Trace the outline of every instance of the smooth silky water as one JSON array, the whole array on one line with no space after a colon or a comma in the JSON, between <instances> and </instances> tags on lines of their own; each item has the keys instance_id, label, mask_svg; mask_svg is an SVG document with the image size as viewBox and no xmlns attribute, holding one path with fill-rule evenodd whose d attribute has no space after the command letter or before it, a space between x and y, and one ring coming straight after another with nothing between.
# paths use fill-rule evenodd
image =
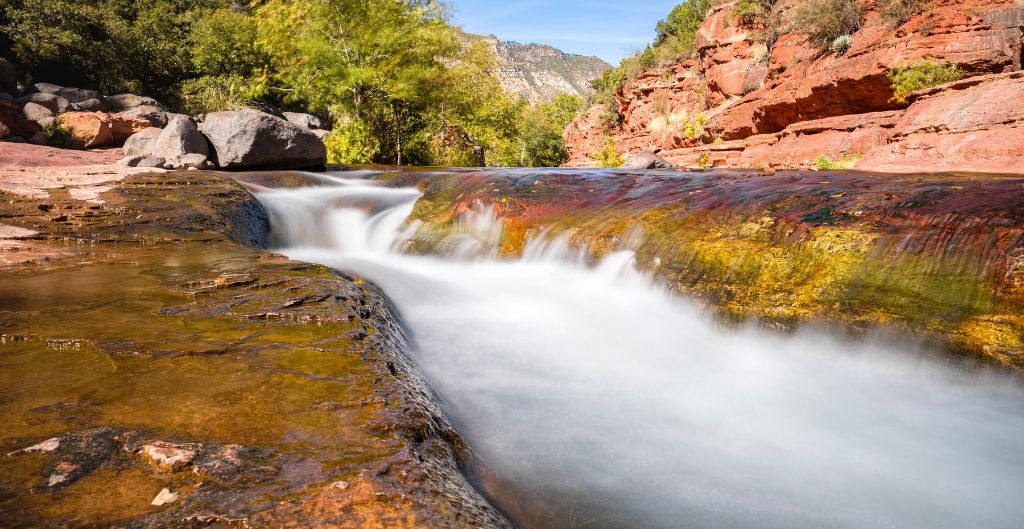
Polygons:
<instances>
[{"instance_id":1,"label":"smooth silky water","mask_svg":"<svg viewBox=\"0 0 1024 529\"><path fill-rule=\"evenodd\" d=\"M280 251L293 258L352 271L380 285L397 306L414 344L416 360L449 414L478 455L480 464L470 472L477 485L515 520L528 527L661 528L1024 528L1024 393L1013 380L990 374L951 372L913 344L878 338L851 342L819 330L783 335L749 327L724 331L693 303L673 294L636 269L628 245L594 265L562 238L539 235L529 241L521 260L497 260L502 223L484 204L460 216L457 230L438 244L440 256L403 255L404 242L422 226L407 221L420 194L416 189L387 188L372 180L335 173L315 176L318 187L283 189L254 188L272 215L272 237Z\"/></svg>"}]
</instances>

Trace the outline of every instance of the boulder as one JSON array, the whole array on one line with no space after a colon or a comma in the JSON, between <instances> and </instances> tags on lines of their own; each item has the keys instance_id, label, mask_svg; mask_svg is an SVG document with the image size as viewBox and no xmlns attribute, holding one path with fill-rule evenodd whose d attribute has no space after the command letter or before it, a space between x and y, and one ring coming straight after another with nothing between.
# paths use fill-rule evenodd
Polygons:
<instances>
[{"instance_id":1,"label":"boulder","mask_svg":"<svg viewBox=\"0 0 1024 529\"><path fill-rule=\"evenodd\" d=\"M106 110L106 106L100 99L92 98L94 99L89 99L76 103L71 103L71 110L90 112L100 112Z\"/></svg>"},{"instance_id":2,"label":"boulder","mask_svg":"<svg viewBox=\"0 0 1024 529\"><path fill-rule=\"evenodd\" d=\"M50 109L37 103L29 102L24 105L21 112L25 119L38 123L42 120L52 118L56 115Z\"/></svg>"},{"instance_id":3,"label":"boulder","mask_svg":"<svg viewBox=\"0 0 1024 529\"><path fill-rule=\"evenodd\" d=\"M310 131L322 141L326 141L332 134L332 131L319 129L314 129Z\"/></svg>"},{"instance_id":4,"label":"boulder","mask_svg":"<svg viewBox=\"0 0 1024 529\"><path fill-rule=\"evenodd\" d=\"M145 155L129 155L116 162L116 165L131 167L136 167L138 163L148 157Z\"/></svg>"},{"instance_id":5,"label":"boulder","mask_svg":"<svg viewBox=\"0 0 1024 529\"><path fill-rule=\"evenodd\" d=\"M251 109L210 113L199 127L214 148L215 162L219 167L228 169L262 167L291 168L322 166L326 164L326 149L324 143L308 129L296 125L284 119Z\"/></svg>"},{"instance_id":6,"label":"boulder","mask_svg":"<svg viewBox=\"0 0 1024 529\"><path fill-rule=\"evenodd\" d=\"M630 170L636 170L659 169L672 168L673 166L661 157L651 152L641 152L630 155L620 168Z\"/></svg>"},{"instance_id":7,"label":"boulder","mask_svg":"<svg viewBox=\"0 0 1024 529\"><path fill-rule=\"evenodd\" d=\"M135 167L154 168L161 168L165 165L165 160L159 157L147 156L138 161L135 165Z\"/></svg>"},{"instance_id":8,"label":"boulder","mask_svg":"<svg viewBox=\"0 0 1024 529\"><path fill-rule=\"evenodd\" d=\"M15 98L10 94L6 92L0 92L0 100L7 101L14 101Z\"/></svg>"},{"instance_id":9,"label":"boulder","mask_svg":"<svg viewBox=\"0 0 1024 529\"><path fill-rule=\"evenodd\" d=\"M164 108L156 100L148 97L140 96L133 94L119 94L102 98L107 105L110 111L115 112L120 112L142 106L150 106Z\"/></svg>"},{"instance_id":10,"label":"boulder","mask_svg":"<svg viewBox=\"0 0 1024 529\"><path fill-rule=\"evenodd\" d=\"M32 85L31 90L36 93L43 93L55 95L60 95L60 91L64 88L58 85L47 83L36 83Z\"/></svg>"},{"instance_id":11,"label":"boulder","mask_svg":"<svg viewBox=\"0 0 1024 529\"><path fill-rule=\"evenodd\" d=\"M93 112L69 112L62 115L62 125L69 130L74 144L80 147L87 148L110 146L121 146L132 135L150 126L149 122L112 114Z\"/></svg>"},{"instance_id":12,"label":"boulder","mask_svg":"<svg viewBox=\"0 0 1024 529\"><path fill-rule=\"evenodd\" d=\"M21 108L15 103L4 101L0 101L0 123L8 130L7 135L25 138L30 138L37 132L42 128L36 123L25 118L22 113Z\"/></svg>"},{"instance_id":13,"label":"boulder","mask_svg":"<svg viewBox=\"0 0 1024 529\"><path fill-rule=\"evenodd\" d=\"M122 153L126 156L150 156L153 152L153 142L162 134L163 129L155 127L148 127L132 135L126 140L122 149Z\"/></svg>"},{"instance_id":14,"label":"boulder","mask_svg":"<svg viewBox=\"0 0 1024 529\"><path fill-rule=\"evenodd\" d=\"M163 166L168 169L182 170L205 169L213 169L212 163L208 161L208 157L203 154L187 154L167 159Z\"/></svg>"},{"instance_id":15,"label":"boulder","mask_svg":"<svg viewBox=\"0 0 1024 529\"><path fill-rule=\"evenodd\" d=\"M147 105L143 105L120 112L118 114L128 117L147 120L155 127L165 127L169 120L169 114L163 109L157 106Z\"/></svg>"},{"instance_id":16,"label":"boulder","mask_svg":"<svg viewBox=\"0 0 1024 529\"><path fill-rule=\"evenodd\" d=\"M3 137L3 141L11 143L27 143L23 137L14 135L8 135L10 136ZM0 136L2 136L2 131L0 131Z\"/></svg>"},{"instance_id":17,"label":"boulder","mask_svg":"<svg viewBox=\"0 0 1024 529\"><path fill-rule=\"evenodd\" d=\"M31 144L38 145L47 145L48 141L48 137L43 131L39 131L34 133L31 137L27 138L27 142Z\"/></svg>"},{"instance_id":18,"label":"boulder","mask_svg":"<svg viewBox=\"0 0 1024 529\"><path fill-rule=\"evenodd\" d=\"M81 103L90 100L102 100L103 96L100 92L93 90L89 90L72 87L70 88L63 88L58 91L57 95L66 99L72 103Z\"/></svg>"},{"instance_id":19,"label":"boulder","mask_svg":"<svg viewBox=\"0 0 1024 529\"><path fill-rule=\"evenodd\" d=\"M190 154L200 154L205 158L209 156L209 147L206 139L191 118L181 115L175 115L152 144L152 155L166 159L170 159Z\"/></svg>"},{"instance_id":20,"label":"boulder","mask_svg":"<svg viewBox=\"0 0 1024 529\"><path fill-rule=\"evenodd\" d=\"M322 127L320 119L307 113L284 112L283 116L290 122L305 128L312 129L322 129Z\"/></svg>"},{"instance_id":21,"label":"boulder","mask_svg":"<svg viewBox=\"0 0 1024 529\"><path fill-rule=\"evenodd\" d=\"M0 58L0 92L6 92L12 94L18 93L18 76L13 64L6 59Z\"/></svg>"},{"instance_id":22,"label":"boulder","mask_svg":"<svg viewBox=\"0 0 1024 529\"><path fill-rule=\"evenodd\" d=\"M38 92L15 99L18 104L23 105L31 102L41 105L47 108L55 114L61 114L67 111L70 105L69 101L58 95L40 92Z\"/></svg>"}]
</instances>

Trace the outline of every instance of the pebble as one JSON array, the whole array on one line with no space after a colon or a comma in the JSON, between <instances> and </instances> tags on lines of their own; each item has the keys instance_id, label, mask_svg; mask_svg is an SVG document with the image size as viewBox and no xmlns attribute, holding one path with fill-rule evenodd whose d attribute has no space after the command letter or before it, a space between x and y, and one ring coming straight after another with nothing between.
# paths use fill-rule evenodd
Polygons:
<instances>
[{"instance_id":1,"label":"pebble","mask_svg":"<svg viewBox=\"0 0 1024 529\"><path fill-rule=\"evenodd\" d=\"M163 488L156 496L152 501L150 505L157 506L161 506L172 503L178 500L179 494L171 491L167 488Z\"/></svg>"}]
</instances>

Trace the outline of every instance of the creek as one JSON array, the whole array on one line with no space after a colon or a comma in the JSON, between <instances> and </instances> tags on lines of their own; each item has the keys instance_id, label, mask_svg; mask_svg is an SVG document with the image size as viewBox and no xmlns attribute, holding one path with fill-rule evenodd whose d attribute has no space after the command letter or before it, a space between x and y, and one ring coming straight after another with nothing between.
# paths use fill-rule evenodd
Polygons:
<instances>
[{"instance_id":1,"label":"creek","mask_svg":"<svg viewBox=\"0 0 1024 529\"><path fill-rule=\"evenodd\" d=\"M422 192L415 187L387 186L374 171L308 174L300 187L249 186L270 212L272 246L289 257L356 273L380 286L397 307L412 343L414 360L478 459L468 474L480 490L515 521L528 528L969 528L1012 529L1024 524L1024 392L1011 376L952 368L921 343L888 335L869 335L853 340L829 330L806 328L785 335L748 325L723 327L693 301L669 290L657 277L636 267L635 241L625 240L597 261L562 233L542 230L528 237L520 258L499 257L504 220L482 201L460 213L450 231L434 232L431 252L411 252L409 242L432 228L409 218Z\"/></svg>"}]
</instances>

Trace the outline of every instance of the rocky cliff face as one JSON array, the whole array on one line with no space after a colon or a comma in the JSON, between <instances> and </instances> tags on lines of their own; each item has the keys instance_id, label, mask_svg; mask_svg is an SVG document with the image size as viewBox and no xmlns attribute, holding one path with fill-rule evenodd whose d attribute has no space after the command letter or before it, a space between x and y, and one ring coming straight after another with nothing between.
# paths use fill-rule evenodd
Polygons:
<instances>
[{"instance_id":1,"label":"rocky cliff face","mask_svg":"<svg viewBox=\"0 0 1024 529\"><path fill-rule=\"evenodd\" d=\"M803 35L791 30L770 48L755 38L758 28L739 25L731 16L737 2L719 3L698 31L696 58L645 73L625 85L615 96L624 125L610 134L620 150L629 153L651 149L675 164L698 166L807 167L820 157L845 160L856 169L895 171L942 170L1018 172L1024 138L1024 78L1021 71L1024 7L1015 0L933 1L928 9L898 26L886 22L871 0L864 3L867 12L863 27L852 36L852 43L844 54L823 53L809 45ZM927 59L939 63L955 63L967 78L948 85L912 93L905 103L895 103L888 73L893 67L911 65ZM607 136L598 122L605 108L596 106L567 128L565 135L572 165L592 165L591 155L603 145ZM797 1L783 0L775 9L790 10Z\"/></svg>"},{"instance_id":2,"label":"rocky cliff face","mask_svg":"<svg viewBox=\"0 0 1024 529\"><path fill-rule=\"evenodd\" d=\"M521 44L514 42L504 42L493 36L483 36L469 35L470 38L482 40L493 47L500 63L497 74L502 85L507 91L532 103L546 102L561 94L569 94L587 98L594 90L589 86L590 81L597 78L611 66L598 57L577 55L563 52L550 46L538 44Z\"/></svg>"}]
</instances>

